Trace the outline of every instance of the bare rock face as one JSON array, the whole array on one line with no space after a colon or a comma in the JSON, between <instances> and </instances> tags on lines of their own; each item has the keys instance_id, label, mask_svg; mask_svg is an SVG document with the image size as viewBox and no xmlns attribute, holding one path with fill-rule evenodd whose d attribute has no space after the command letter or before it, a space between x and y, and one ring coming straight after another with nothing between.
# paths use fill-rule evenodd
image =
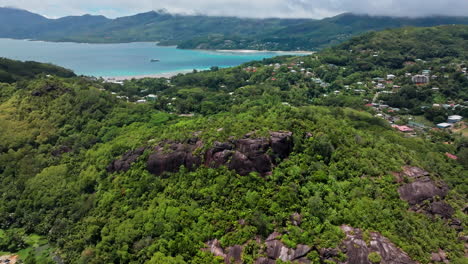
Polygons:
<instances>
[{"instance_id":1,"label":"bare rock face","mask_svg":"<svg viewBox=\"0 0 468 264\"><path fill-rule=\"evenodd\" d=\"M394 172L393 174L398 182L400 183L404 181L405 179L406 178L415 179L429 176L429 172L428 172L421 168L412 166L404 166L401 172Z\"/></svg>"},{"instance_id":2,"label":"bare rock face","mask_svg":"<svg viewBox=\"0 0 468 264\"><path fill-rule=\"evenodd\" d=\"M438 263L449 263L451 262L447 259L447 255L443 250L439 249L440 250L436 253L432 253L431 256L431 261Z\"/></svg>"},{"instance_id":3,"label":"bare rock face","mask_svg":"<svg viewBox=\"0 0 468 264\"><path fill-rule=\"evenodd\" d=\"M130 151L129 151L122 156L121 158L114 161L107 167L107 171L110 173L125 171L129 170L132 164L143 154L146 149L146 147L141 147L134 150Z\"/></svg>"},{"instance_id":4,"label":"bare rock face","mask_svg":"<svg viewBox=\"0 0 468 264\"><path fill-rule=\"evenodd\" d=\"M433 202L429 207L428 212L433 215L439 215L447 219L451 218L455 211L454 210L450 205L442 201L437 201L439 202Z\"/></svg>"},{"instance_id":5,"label":"bare rock face","mask_svg":"<svg viewBox=\"0 0 468 264\"><path fill-rule=\"evenodd\" d=\"M446 219L450 219L454 213L454 209L450 205L443 201L437 201L436 197L442 199L447 195L449 190L447 186L444 182L431 180L429 176L429 172L417 167L404 166L402 172L394 173L399 183L403 182L405 177L409 178L412 182L400 186L398 190L401 199L407 201L412 206L411 209L417 212L434 216L438 215Z\"/></svg>"},{"instance_id":6,"label":"bare rock face","mask_svg":"<svg viewBox=\"0 0 468 264\"><path fill-rule=\"evenodd\" d=\"M439 186L433 181L427 178L422 178L424 179L419 179L411 183L406 184L402 186L398 189L401 199L405 200L412 205L418 204L426 200L431 199L437 196L441 197L445 197L448 193L448 189L445 185Z\"/></svg>"},{"instance_id":7,"label":"bare rock face","mask_svg":"<svg viewBox=\"0 0 468 264\"><path fill-rule=\"evenodd\" d=\"M243 247L239 245L235 245L226 249L227 255L225 259L225 261L227 264L242 263L242 255Z\"/></svg>"},{"instance_id":8,"label":"bare rock face","mask_svg":"<svg viewBox=\"0 0 468 264\"><path fill-rule=\"evenodd\" d=\"M311 263L307 258L305 258L308 253L313 249L306 245L297 245L296 249L292 249L285 246L280 240L276 240L277 234L278 233L274 233L268 237L271 238L276 237L273 239L265 241L266 249L266 254L269 259L274 260L280 260L285 262L288 261L299 263Z\"/></svg>"},{"instance_id":9,"label":"bare rock face","mask_svg":"<svg viewBox=\"0 0 468 264\"><path fill-rule=\"evenodd\" d=\"M277 158L282 159L287 158L292 151L293 146L292 137L292 132L271 132L270 135L270 144L274 154L274 157Z\"/></svg>"},{"instance_id":10,"label":"bare rock face","mask_svg":"<svg viewBox=\"0 0 468 264\"><path fill-rule=\"evenodd\" d=\"M258 253L260 253L267 256L258 258L255 262L257 264L274 264L279 260L284 262L289 261L295 263L309 264L310 262L306 256L313 249L306 245L299 245L294 249L288 248L278 239L281 234L275 232L270 235L261 247L265 249ZM207 242L207 247L203 250L210 251L213 255L223 257L226 264L242 263L242 254L244 246L236 245L228 248L224 250L220 245L217 239ZM255 243L263 244L263 242L258 239Z\"/></svg>"},{"instance_id":11,"label":"bare rock face","mask_svg":"<svg viewBox=\"0 0 468 264\"><path fill-rule=\"evenodd\" d=\"M191 171L203 164L208 167L217 168L221 166L225 166L241 175L246 175L252 172L257 172L262 175L266 175L270 173L277 164L283 159L287 158L293 149L292 132L271 132L269 138L252 138L252 133L247 134L242 139L225 142L215 142L212 147L202 155L196 154L196 150L203 147L203 143L196 138L191 139L186 142L164 142L154 148L152 153L147 160L147 167L148 171L155 175L161 175L166 172L176 172L183 166ZM111 173L121 171L127 171L136 160L142 155L147 148L143 147L136 150L127 152L119 159L114 161L108 166L107 171Z\"/></svg>"},{"instance_id":12,"label":"bare rock face","mask_svg":"<svg viewBox=\"0 0 468 264\"><path fill-rule=\"evenodd\" d=\"M290 216L290 220L292 224L296 226L300 226L302 222L302 216L298 213L297 212L295 213Z\"/></svg>"},{"instance_id":13,"label":"bare rock face","mask_svg":"<svg viewBox=\"0 0 468 264\"><path fill-rule=\"evenodd\" d=\"M219 240L215 239L214 240L208 241L207 244L208 248L204 249L207 251L210 251L213 255L219 257L226 258L226 255L223 249L220 244Z\"/></svg>"},{"instance_id":14,"label":"bare rock face","mask_svg":"<svg viewBox=\"0 0 468 264\"><path fill-rule=\"evenodd\" d=\"M378 253L381 257L381 264L414 264L418 263L412 260L407 254L397 247L389 240L378 233L374 232L370 233L370 243L368 244L363 239L361 230L353 228L349 226L342 226L341 228L346 234L346 238L343 243L343 245L346 249L347 259L346 264L373 264L368 258L369 254L373 252Z\"/></svg>"},{"instance_id":15,"label":"bare rock face","mask_svg":"<svg viewBox=\"0 0 468 264\"><path fill-rule=\"evenodd\" d=\"M276 261L265 257L262 257L258 258L255 262L255 264L275 264L276 262Z\"/></svg>"},{"instance_id":16,"label":"bare rock face","mask_svg":"<svg viewBox=\"0 0 468 264\"><path fill-rule=\"evenodd\" d=\"M235 171L240 175L246 175L252 172L257 172L262 175L270 173L275 165L283 159L287 158L292 151L293 146L292 137L292 132L270 132L270 138L253 138L251 133L247 134L241 139L223 143L219 142L215 142L213 148L207 151L205 155L205 165L214 168L225 165L230 169Z\"/></svg>"},{"instance_id":17,"label":"bare rock face","mask_svg":"<svg viewBox=\"0 0 468 264\"><path fill-rule=\"evenodd\" d=\"M228 163L231 158L233 153L234 145L230 143L215 142L212 149L208 150L205 155L205 165L209 167L218 167Z\"/></svg>"},{"instance_id":18,"label":"bare rock face","mask_svg":"<svg viewBox=\"0 0 468 264\"><path fill-rule=\"evenodd\" d=\"M198 141L192 140L186 143L170 143L159 146L154 149L154 153L149 156L147 163L147 168L149 172L156 175L160 175L166 172L177 172L181 166L185 166L187 169L192 170L201 165L201 158L193 153L196 149L202 146L202 142Z\"/></svg>"},{"instance_id":19,"label":"bare rock face","mask_svg":"<svg viewBox=\"0 0 468 264\"><path fill-rule=\"evenodd\" d=\"M419 178L430 175L429 174L429 172L425 171L425 170L418 167L408 166L404 166L403 169L402 174L410 178Z\"/></svg>"}]
</instances>

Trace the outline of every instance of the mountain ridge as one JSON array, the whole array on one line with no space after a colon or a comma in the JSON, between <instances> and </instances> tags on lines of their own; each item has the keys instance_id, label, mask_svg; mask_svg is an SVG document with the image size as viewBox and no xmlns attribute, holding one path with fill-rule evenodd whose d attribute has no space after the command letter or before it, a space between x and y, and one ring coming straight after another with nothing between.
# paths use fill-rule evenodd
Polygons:
<instances>
[{"instance_id":1,"label":"mountain ridge","mask_svg":"<svg viewBox=\"0 0 468 264\"><path fill-rule=\"evenodd\" d=\"M51 19L25 10L8 8L0 8L0 33L0 37L63 42L114 43L149 41L157 42L161 45L176 45L180 48L191 49L245 49L268 50L318 50L341 42L353 36L366 32L406 26L433 26L449 24L468 24L468 17L435 16L415 18L376 16L347 13L319 20L299 18L295 19L267 18L263 19L197 15L170 14L163 10L153 11L111 19L104 16L89 15L73 16Z\"/></svg>"}]
</instances>

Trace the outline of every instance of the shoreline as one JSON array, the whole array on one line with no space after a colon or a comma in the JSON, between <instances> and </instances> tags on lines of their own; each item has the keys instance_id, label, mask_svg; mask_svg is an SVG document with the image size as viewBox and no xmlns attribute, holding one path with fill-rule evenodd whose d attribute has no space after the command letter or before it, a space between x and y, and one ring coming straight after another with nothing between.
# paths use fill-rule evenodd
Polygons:
<instances>
[{"instance_id":1,"label":"shoreline","mask_svg":"<svg viewBox=\"0 0 468 264\"><path fill-rule=\"evenodd\" d=\"M88 42L84 41L62 40L48 40L36 39L18 38L4 37L0 37L0 39L13 40L18 40L32 42L62 43L79 44L92 44L103 45L122 44L145 43L154 44L159 47L178 48L176 49L184 50L205 51L209 52L230 53L242 53L246 54L253 53L273 53L284 54L282 53L291 54L301 54L308 55L315 54L317 51L297 50L290 51L278 50L262 50L240 49L199 49L195 48L191 49L182 49L177 47L177 45L159 45L160 41L140 41L118 42L112 42L114 41L106 42L107 41L101 42Z\"/></svg>"},{"instance_id":2,"label":"shoreline","mask_svg":"<svg viewBox=\"0 0 468 264\"><path fill-rule=\"evenodd\" d=\"M104 80L109 81L122 81L135 79L154 78L170 78L179 74L185 74L193 72L193 68L192 70L183 70L171 72L159 73L152 74L134 75L111 76L101 76ZM203 71L198 69L197 69L199 71Z\"/></svg>"},{"instance_id":3,"label":"shoreline","mask_svg":"<svg viewBox=\"0 0 468 264\"><path fill-rule=\"evenodd\" d=\"M214 50L208 50L204 49L202 50L208 51L212 51L222 53L239 53L244 54L263 53L268 53L287 54L298 54L311 55L317 52L313 51L284 51L264 50L251 50L247 49L229 50L220 49Z\"/></svg>"}]
</instances>

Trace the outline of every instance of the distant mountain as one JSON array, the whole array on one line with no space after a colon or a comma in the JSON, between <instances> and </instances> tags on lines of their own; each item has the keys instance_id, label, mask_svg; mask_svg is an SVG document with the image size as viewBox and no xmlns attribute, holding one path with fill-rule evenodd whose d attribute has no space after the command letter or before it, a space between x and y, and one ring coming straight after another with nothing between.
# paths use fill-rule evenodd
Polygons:
<instances>
[{"instance_id":1,"label":"distant mountain","mask_svg":"<svg viewBox=\"0 0 468 264\"><path fill-rule=\"evenodd\" d=\"M315 50L341 42L363 32L408 26L433 26L451 24L468 24L468 17L445 17L401 18L350 14L348 13L320 20L306 19L259 19L228 17L216 17L197 15L176 15L167 13L163 11L142 13L136 15L111 19L101 16L93 16L89 15L65 17L58 19L48 19L42 16L23 10L8 8L0 8L0 37L61 41L104 43L110 43L144 41L156 41L163 45L176 45L180 48L195 49L259 49L282 50Z\"/></svg>"},{"instance_id":2,"label":"distant mountain","mask_svg":"<svg viewBox=\"0 0 468 264\"><path fill-rule=\"evenodd\" d=\"M30 34L30 27L34 25L41 25L47 23L48 19L44 17L24 10L9 8L0 8L0 36L5 37L18 38L22 38Z\"/></svg>"}]
</instances>

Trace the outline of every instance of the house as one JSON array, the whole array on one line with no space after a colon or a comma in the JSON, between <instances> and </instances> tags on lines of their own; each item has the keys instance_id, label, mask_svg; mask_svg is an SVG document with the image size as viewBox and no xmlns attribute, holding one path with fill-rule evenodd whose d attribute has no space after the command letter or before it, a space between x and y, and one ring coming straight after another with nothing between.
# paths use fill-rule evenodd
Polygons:
<instances>
[{"instance_id":1,"label":"house","mask_svg":"<svg viewBox=\"0 0 468 264\"><path fill-rule=\"evenodd\" d=\"M388 109L389 107L389 105L385 105L383 104L378 107L381 109Z\"/></svg>"},{"instance_id":2,"label":"house","mask_svg":"<svg viewBox=\"0 0 468 264\"><path fill-rule=\"evenodd\" d=\"M431 71L429 70L424 70L423 69L422 74L428 76L431 74Z\"/></svg>"},{"instance_id":3,"label":"house","mask_svg":"<svg viewBox=\"0 0 468 264\"><path fill-rule=\"evenodd\" d=\"M396 76L392 74L388 74L390 75L387 75L387 80L393 80L397 77Z\"/></svg>"},{"instance_id":4,"label":"house","mask_svg":"<svg viewBox=\"0 0 468 264\"><path fill-rule=\"evenodd\" d=\"M416 75L412 77L412 82L418 85L426 84L429 83L429 77L424 75Z\"/></svg>"},{"instance_id":5,"label":"house","mask_svg":"<svg viewBox=\"0 0 468 264\"><path fill-rule=\"evenodd\" d=\"M397 125L392 125L392 127L400 131L401 132L407 133L408 132L412 132L415 131L411 128L405 125L401 126Z\"/></svg>"},{"instance_id":6,"label":"house","mask_svg":"<svg viewBox=\"0 0 468 264\"><path fill-rule=\"evenodd\" d=\"M151 94L150 94L145 97L148 101L156 101L157 97L157 95Z\"/></svg>"},{"instance_id":7,"label":"house","mask_svg":"<svg viewBox=\"0 0 468 264\"><path fill-rule=\"evenodd\" d=\"M448 123L457 123L461 121L462 121L463 117L458 115L451 115L453 116L449 116L448 119Z\"/></svg>"},{"instance_id":8,"label":"house","mask_svg":"<svg viewBox=\"0 0 468 264\"><path fill-rule=\"evenodd\" d=\"M141 100L137 100L136 103L139 104L143 104L147 102L147 100L143 99L139 99Z\"/></svg>"},{"instance_id":9,"label":"house","mask_svg":"<svg viewBox=\"0 0 468 264\"><path fill-rule=\"evenodd\" d=\"M445 155L449 158L454 160L458 160L458 157L454 155L449 153L445 153Z\"/></svg>"},{"instance_id":10,"label":"house","mask_svg":"<svg viewBox=\"0 0 468 264\"><path fill-rule=\"evenodd\" d=\"M437 124L437 128L444 129L445 129L449 128L453 125L449 123L439 123L441 124Z\"/></svg>"},{"instance_id":11,"label":"house","mask_svg":"<svg viewBox=\"0 0 468 264\"><path fill-rule=\"evenodd\" d=\"M431 72L430 70L423 70L422 73L422 75L427 76L429 76Z\"/></svg>"},{"instance_id":12,"label":"house","mask_svg":"<svg viewBox=\"0 0 468 264\"><path fill-rule=\"evenodd\" d=\"M378 83L376 87L378 89L384 89L385 87L385 85L381 83Z\"/></svg>"}]
</instances>

